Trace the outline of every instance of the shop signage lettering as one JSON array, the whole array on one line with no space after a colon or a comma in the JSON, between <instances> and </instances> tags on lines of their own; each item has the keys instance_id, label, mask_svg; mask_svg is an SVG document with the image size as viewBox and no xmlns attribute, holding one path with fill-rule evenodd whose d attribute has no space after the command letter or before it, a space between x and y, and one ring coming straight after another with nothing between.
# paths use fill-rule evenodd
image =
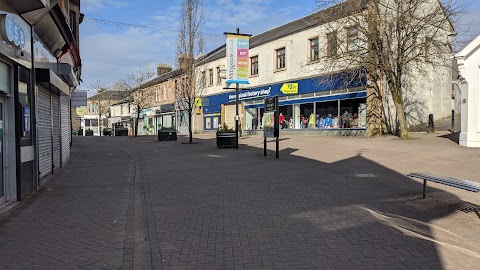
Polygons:
<instances>
[{"instance_id":1,"label":"shop signage lettering","mask_svg":"<svg viewBox=\"0 0 480 270\"><path fill-rule=\"evenodd\" d=\"M3 38L6 42L19 48L24 49L26 45L26 40L25 31L22 25L19 24L17 20L13 19L13 17L9 14L5 14L7 15L2 15L0 20L1 24L0 32Z\"/></svg>"},{"instance_id":2,"label":"shop signage lettering","mask_svg":"<svg viewBox=\"0 0 480 270\"><path fill-rule=\"evenodd\" d=\"M87 92L83 91L74 91L71 96L71 105L73 108L86 106L87 104Z\"/></svg>"},{"instance_id":3,"label":"shop signage lettering","mask_svg":"<svg viewBox=\"0 0 480 270\"><path fill-rule=\"evenodd\" d=\"M248 91L240 93L239 94L239 99L244 99L255 98L265 96L269 96L271 92L271 87L268 87L270 88L253 91ZM235 100L236 96L235 94L230 94L229 96L229 100Z\"/></svg>"},{"instance_id":4,"label":"shop signage lettering","mask_svg":"<svg viewBox=\"0 0 480 270\"><path fill-rule=\"evenodd\" d=\"M298 88L298 83L284 83L281 88L281 92L286 95L298 94L299 86Z\"/></svg>"}]
</instances>

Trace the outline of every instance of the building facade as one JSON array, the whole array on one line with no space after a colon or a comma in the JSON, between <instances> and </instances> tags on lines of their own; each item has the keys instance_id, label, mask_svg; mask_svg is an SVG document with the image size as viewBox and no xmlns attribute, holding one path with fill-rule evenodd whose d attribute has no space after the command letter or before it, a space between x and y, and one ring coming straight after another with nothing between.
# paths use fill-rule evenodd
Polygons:
<instances>
[{"instance_id":1,"label":"building facade","mask_svg":"<svg viewBox=\"0 0 480 270\"><path fill-rule=\"evenodd\" d=\"M468 45L460 52L455 57L458 62L459 71L461 76L457 83L461 91L461 121L460 145L468 147L480 147L480 35Z\"/></svg>"},{"instance_id":2,"label":"building facade","mask_svg":"<svg viewBox=\"0 0 480 270\"><path fill-rule=\"evenodd\" d=\"M337 130L336 134L347 134L362 135L366 133L369 112L367 99L369 88L366 72L361 66L353 67L349 65L348 70L337 53L342 48L350 50L361 40L359 30L348 24L347 17L356 16L357 9L349 9L348 5L356 1L348 1L339 5L323 10L252 37L250 41L249 59L250 71L249 85L241 86L239 97L239 114L241 118L241 129L248 131L254 131L262 128L263 107L264 97L279 96L280 123L282 131L295 130L322 132ZM447 66L425 69L425 74L410 72L404 76L410 81L404 98L408 125L413 126L427 122L429 114L434 114L435 120L449 117L451 110L451 68ZM204 86L201 111L202 117L201 125L204 131L217 130L222 123L234 128L236 111L234 90L225 90L225 83L220 75L222 67L226 65L226 47L222 46L199 60L200 85ZM395 126L395 109L390 95L386 89L383 94L383 121L391 126ZM358 1L365 9L367 1ZM449 33L445 32L445 40Z\"/></svg>"},{"instance_id":3,"label":"building facade","mask_svg":"<svg viewBox=\"0 0 480 270\"><path fill-rule=\"evenodd\" d=\"M48 176L66 164L69 158L71 140L69 93L77 87L81 72L81 63L78 45L78 30L75 35L72 27L78 28L83 16L80 12L80 1L56 1L36 0L27 2L19 1L1 1L0 6L0 70L1 74L0 123L1 142L0 203L20 200L39 187Z\"/></svg>"}]
</instances>

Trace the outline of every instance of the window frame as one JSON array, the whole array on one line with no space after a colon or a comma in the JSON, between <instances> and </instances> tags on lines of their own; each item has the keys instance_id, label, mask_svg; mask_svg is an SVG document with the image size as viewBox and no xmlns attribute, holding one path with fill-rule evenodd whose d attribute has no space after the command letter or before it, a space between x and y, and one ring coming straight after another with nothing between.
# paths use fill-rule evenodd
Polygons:
<instances>
[{"instance_id":1,"label":"window frame","mask_svg":"<svg viewBox=\"0 0 480 270\"><path fill-rule=\"evenodd\" d=\"M338 33L336 30L328 33L327 34L327 56L330 58L337 58L338 56Z\"/></svg>"},{"instance_id":2,"label":"window frame","mask_svg":"<svg viewBox=\"0 0 480 270\"><path fill-rule=\"evenodd\" d=\"M346 32L347 38L347 51L352 52L358 51L359 49L359 31L357 26L351 26L346 28L347 34ZM352 30L356 30L354 31L353 32L356 34L352 36ZM354 36L353 40L352 38Z\"/></svg>"},{"instance_id":3,"label":"window frame","mask_svg":"<svg viewBox=\"0 0 480 270\"><path fill-rule=\"evenodd\" d=\"M309 39L309 46L310 58L310 62L312 62L319 61L320 57L319 42L320 40L318 36L317 36ZM315 55L313 41L316 40L317 44L316 45L316 58Z\"/></svg>"},{"instance_id":4,"label":"window frame","mask_svg":"<svg viewBox=\"0 0 480 270\"><path fill-rule=\"evenodd\" d=\"M275 52L276 65L275 66L277 71L286 69L286 47L283 47L276 49ZM282 51L283 51L283 54L280 54L278 53ZM282 56L283 58L283 66L281 65L282 63Z\"/></svg>"},{"instance_id":5,"label":"window frame","mask_svg":"<svg viewBox=\"0 0 480 270\"><path fill-rule=\"evenodd\" d=\"M259 56L257 55L250 57L250 64L251 76L258 76L259 74ZM255 59L256 59L256 61L252 61Z\"/></svg>"},{"instance_id":6,"label":"window frame","mask_svg":"<svg viewBox=\"0 0 480 270\"><path fill-rule=\"evenodd\" d=\"M221 75L221 69L219 65L217 68L216 66L217 74L217 84L221 84L222 80Z\"/></svg>"},{"instance_id":7,"label":"window frame","mask_svg":"<svg viewBox=\"0 0 480 270\"><path fill-rule=\"evenodd\" d=\"M214 79L213 68L211 69L209 69L209 75L208 73L209 77L209 82L208 86L213 86L214 84Z\"/></svg>"}]
</instances>

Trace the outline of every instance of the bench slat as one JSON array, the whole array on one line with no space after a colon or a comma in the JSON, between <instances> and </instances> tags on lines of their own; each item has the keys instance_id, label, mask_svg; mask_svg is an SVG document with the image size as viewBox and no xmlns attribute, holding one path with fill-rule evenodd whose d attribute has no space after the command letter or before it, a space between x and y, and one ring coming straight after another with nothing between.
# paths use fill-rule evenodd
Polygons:
<instances>
[{"instance_id":1,"label":"bench slat","mask_svg":"<svg viewBox=\"0 0 480 270\"><path fill-rule=\"evenodd\" d=\"M408 176L413 177L430 181L462 189L473 192L480 192L480 184L475 182L459 179L448 177L442 177L430 174L424 173L411 173L406 176Z\"/></svg>"}]
</instances>

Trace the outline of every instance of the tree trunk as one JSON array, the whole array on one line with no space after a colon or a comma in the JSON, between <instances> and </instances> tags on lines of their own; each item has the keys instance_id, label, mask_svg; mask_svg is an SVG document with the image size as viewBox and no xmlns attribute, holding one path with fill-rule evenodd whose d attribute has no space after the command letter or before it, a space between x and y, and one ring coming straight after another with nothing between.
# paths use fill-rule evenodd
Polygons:
<instances>
[{"instance_id":1,"label":"tree trunk","mask_svg":"<svg viewBox=\"0 0 480 270\"><path fill-rule=\"evenodd\" d=\"M371 86L367 86L367 106L366 111L367 109L366 118L366 132L365 137L372 137L377 136L382 134L382 103L381 96L379 92L377 83L376 82Z\"/></svg>"},{"instance_id":2,"label":"tree trunk","mask_svg":"<svg viewBox=\"0 0 480 270\"><path fill-rule=\"evenodd\" d=\"M402 92L398 93L397 91L392 91L394 103L395 104L397 119L399 126L399 130L397 131L398 135L399 136L403 139L408 139L409 135L404 107L403 97L401 93Z\"/></svg>"},{"instance_id":3,"label":"tree trunk","mask_svg":"<svg viewBox=\"0 0 480 270\"><path fill-rule=\"evenodd\" d=\"M189 114L189 118L188 116L189 120L188 119L189 123L188 126L189 128L189 144L192 144L193 142L192 124L192 114L194 114L190 111L188 112Z\"/></svg>"},{"instance_id":4,"label":"tree trunk","mask_svg":"<svg viewBox=\"0 0 480 270\"><path fill-rule=\"evenodd\" d=\"M136 119L137 121L135 123L135 129L134 136L137 137L138 135L138 127L139 119L140 111L139 113L140 108L137 107L137 114Z\"/></svg>"}]
</instances>

